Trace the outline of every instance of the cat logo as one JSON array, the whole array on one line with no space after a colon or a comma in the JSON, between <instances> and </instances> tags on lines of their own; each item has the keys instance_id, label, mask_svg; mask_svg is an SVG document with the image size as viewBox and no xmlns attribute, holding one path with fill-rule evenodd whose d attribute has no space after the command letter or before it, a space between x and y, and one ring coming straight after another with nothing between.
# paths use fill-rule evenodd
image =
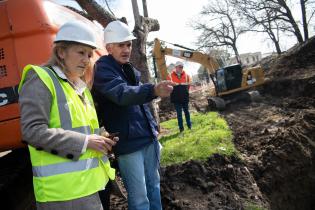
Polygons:
<instances>
[{"instance_id":1,"label":"cat logo","mask_svg":"<svg viewBox=\"0 0 315 210\"><path fill-rule=\"evenodd\" d=\"M8 97L6 93L0 93L0 106L4 106L4 105L8 104L9 100L8 101Z\"/></svg>"}]
</instances>

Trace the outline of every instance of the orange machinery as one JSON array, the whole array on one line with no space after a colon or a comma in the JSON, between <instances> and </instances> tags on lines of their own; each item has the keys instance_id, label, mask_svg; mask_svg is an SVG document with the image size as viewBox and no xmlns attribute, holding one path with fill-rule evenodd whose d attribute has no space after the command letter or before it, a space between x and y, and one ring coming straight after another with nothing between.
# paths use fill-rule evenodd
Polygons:
<instances>
[{"instance_id":1,"label":"orange machinery","mask_svg":"<svg viewBox=\"0 0 315 210\"><path fill-rule=\"evenodd\" d=\"M20 127L20 116L18 102L18 95L17 88L20 81L22 71L24 66L28 64L42 64L48 59L52 49L54 36L60 25L69 20L74 19L80 19L93 28L98 36L99 46L102 46L102 29L96 26L95 24L67 8L48 0L0 0L0 197L1 209L7 209L18 210L20 209L31 210L35 209L34 197L32 183L32 171L28 152L26 148L22 143ZM95 61L102 54L107 52L103 49L99 49L94 57ZM91 79L94 74L90 74Z\"/></svg>"},{"instance_id":2,"label":"orange machinery","mask_svg":"<svg viewBox=\"0 0 315 210\"><path fill-rule=\"evenodd\" d=\"M26 64L42 64L47 60L51 52L52 44L55 34L59 26L70 19L80 19L93 27L99 36L99 46L102 46L102 35L101 30L94 24L80 15L62 6L47 0L8 0L4 1L0 1L0 152L11 149L22 147L20 126L17 87L19 83L22 69ZM94 58L98 58L100 54L105 53L104 48L96 53L98 54Z\"/></svg>"}]
</instances>

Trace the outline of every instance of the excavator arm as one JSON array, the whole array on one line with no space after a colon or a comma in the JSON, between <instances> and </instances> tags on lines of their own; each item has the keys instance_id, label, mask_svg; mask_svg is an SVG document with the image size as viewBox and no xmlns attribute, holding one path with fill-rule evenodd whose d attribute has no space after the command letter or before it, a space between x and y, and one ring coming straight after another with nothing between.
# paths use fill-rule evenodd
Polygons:
<instances>
[{"instance_id":1,"label":"excavator arm","mask_svg":"<svg viewBox=\"0 0 315 210\"><path fill-rule=\"evenodd\" d=\"M166 61L165 57L166 55L183 59L187 60L191 62L195 62L200 64L207 68L209 74L214 74L216 70L220 67L216 59L206 54L197 51L172 49L171 48L163 47L160 40L157 37L154 41L153 55L155 59L156 65L161 79L164 80L166 79L168 74L167 69L167 67L165 61Z\"/></svg>"}]
</instances>

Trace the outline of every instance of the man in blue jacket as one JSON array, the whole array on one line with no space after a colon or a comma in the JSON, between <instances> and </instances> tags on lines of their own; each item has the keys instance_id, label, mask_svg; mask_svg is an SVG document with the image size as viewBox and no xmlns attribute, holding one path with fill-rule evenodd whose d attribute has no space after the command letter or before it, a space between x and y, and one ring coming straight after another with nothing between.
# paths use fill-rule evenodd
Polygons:
<instances>
[{"instance_id":1,"label":"man in blue jacket","mask_svg":"<svg viewBox=\"0 0 315 210\"><path fill-rule=\"evenodd\" d=\"M129 61L131 52L132 42L135 38L127 25L119 21L113 21L107 25L104 32L105 44L107 50L109 54L101 57L95 64L96 69L93 88L94 99L97 104L98 108L99 117L108 132L113 133L118 132L120 141L114 146L114 151L117 158L119 169L128 194L128 209L133 210L162 210L160 192L160 179L158 170L159 166L160 148L157 138L158 132L158 127L149 109L148 103L158 97L164 97L169 96L173 89L173 82L168 81L164 81L155 85L151 84L140 84L140 73Z\"/></svg>"}]
</instances>

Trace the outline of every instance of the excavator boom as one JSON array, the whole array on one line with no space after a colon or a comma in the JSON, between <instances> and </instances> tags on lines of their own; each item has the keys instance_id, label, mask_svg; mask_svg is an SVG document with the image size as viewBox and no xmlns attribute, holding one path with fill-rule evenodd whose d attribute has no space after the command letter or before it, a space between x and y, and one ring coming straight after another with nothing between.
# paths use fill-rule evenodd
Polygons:
<instances>
[{"instance_id":1,"label":"excavator boom","mask_svg":"<svg viewBox=\"0 0 315 210\"><path fill-rule=\"evenodd\" d=\"M175 49L164 47L162 47L161 42L157 37L154 41L154 47L153 51L157 67L160 73L160 76L162 80L166 79L168 74L167 71L167 67L165 61L165 57L166 55L188 60L192 62L195 62L201 64L208 69L209 73L212 74L220 67L217 61L213 57L206 55L203 53L197 51L183 50Z\"/></svg>"}]
</instances>

